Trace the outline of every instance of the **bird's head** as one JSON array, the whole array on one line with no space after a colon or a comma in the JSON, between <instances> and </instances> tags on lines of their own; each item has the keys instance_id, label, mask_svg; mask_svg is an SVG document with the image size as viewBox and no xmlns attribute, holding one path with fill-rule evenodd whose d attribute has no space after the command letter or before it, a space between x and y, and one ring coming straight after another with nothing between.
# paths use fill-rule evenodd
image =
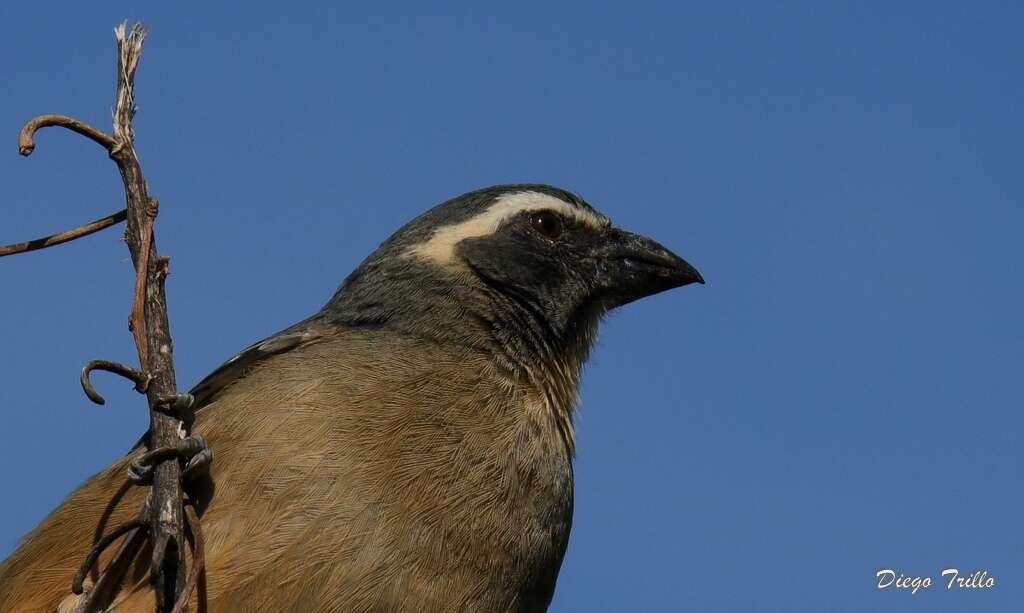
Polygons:
<instances>
[{"instance_id":1,"label":"bird's head","mask_svg":"<svg viewBox=\"0 0 1024 613\"><path fill-rule=\"evenodd\" d=\"M325 308L326 314L346 324L394 326L398 331L457 342L497 344L516 361L542 360L568 350L578 355L578 361L585 359L600 317L610 309L658 292L704 280L694 267L652 239L614 227L609 219L573 193L545 185L502 185L474 191L442 203L414 219L389 238L352 273Z\"/></svg>"}]
</instances>

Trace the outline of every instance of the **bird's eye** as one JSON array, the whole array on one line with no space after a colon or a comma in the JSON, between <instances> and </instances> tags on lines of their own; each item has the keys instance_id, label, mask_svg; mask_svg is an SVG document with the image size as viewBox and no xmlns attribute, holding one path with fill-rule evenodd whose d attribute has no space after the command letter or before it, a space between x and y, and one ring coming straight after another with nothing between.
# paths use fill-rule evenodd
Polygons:
<instances>
[{"instance_id":1,"label":"bird's eye","mask_svg":"<svg viewBox=\"0 0 1024 613\"><path fill-rule=\"evenodd\" d=\"M547 211L535 212L531 217L531 224L536 231L549 239L554 240L560 237L563 229L561 219L554 213Z\"/></svg>"}]
</instances>

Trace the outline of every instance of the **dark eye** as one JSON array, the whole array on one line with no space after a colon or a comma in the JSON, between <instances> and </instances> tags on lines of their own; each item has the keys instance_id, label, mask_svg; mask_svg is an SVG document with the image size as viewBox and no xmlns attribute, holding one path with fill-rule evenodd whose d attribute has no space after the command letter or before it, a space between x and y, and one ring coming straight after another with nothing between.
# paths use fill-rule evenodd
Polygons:
<instances>
[{"instance_id":1,"label":"dark eye","mask_svg":"<svg viewBox=\"0 0 1024 613\"><path fill-rule=\"evenodd\" d=\"M554 213L547 211L541 211L532 214L531 219L531 224L536 231L548 238L554 240L560 237L563 229L561 219Z\"/></svg>"}]
</instances>

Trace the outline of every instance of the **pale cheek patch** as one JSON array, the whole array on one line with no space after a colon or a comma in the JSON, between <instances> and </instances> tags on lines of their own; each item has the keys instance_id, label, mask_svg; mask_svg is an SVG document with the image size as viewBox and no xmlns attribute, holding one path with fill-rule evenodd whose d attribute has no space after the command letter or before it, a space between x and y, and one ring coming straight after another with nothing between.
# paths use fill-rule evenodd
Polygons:
<instances>
[{"instance_id":1,"label":"pale cheek patch","mask_svg":"<svg viewBox=\"0 0 1024 613\"><path fill-rule=\"evenodd\" d=\"M550 195L537 192L520 192L503 195L483 212L463 222L439 228L424 242L411 247L407 253L438 263L447 265L455 262L455 248L458 243L467 239L488 236L494 233L504 221L524 211L551 211L569 219L573 219L597 229L608 226L609 221L603 216L574 206Z\"/></svg>"}]
</instances>

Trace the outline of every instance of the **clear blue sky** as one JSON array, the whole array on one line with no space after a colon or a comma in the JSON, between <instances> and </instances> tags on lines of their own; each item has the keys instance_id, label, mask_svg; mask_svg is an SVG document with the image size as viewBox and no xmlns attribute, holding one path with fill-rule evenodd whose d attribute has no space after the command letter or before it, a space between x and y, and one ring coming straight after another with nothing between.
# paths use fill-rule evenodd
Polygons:
<instances>
[{"instance_id":1,"label":"clear blue sky","mask_svg":"<svg viewBox=\"0 0 1024 613\"><path fill-rule=\"evenodd\" d=\"M1009 2L807 2L599 5L595 3L412 4L264 3L227 4L42 3L0 3L0 51L4 94L0 99L0 244L35 237L101 216L123 206L116 169L95 145L69 133L46 131L33 158L19 158L14 140L22 122L34 114L60 111L108 128L114 73L112 26L126 16L152 26L138 79L137 147L162 210L157 229L160 248L173 259L168 287L179 381L186 388L238 349L315 311L361 258L406 220L443 199L486 184L520 181L549 182L578 192L624 227L650 234L697 265L709 281L633 304L609 318L586 376L578 423L577 502L574 528L553 611L1010 611L1024 602L1024 546L1022 468L1024 148L1024 10ZM88 358L136 359L126 326L132 277L117 229L45 252L0 260L0 486L0 556L86 477L126 450L146 426L144 405L125 382L99 375L108 406L91 406L78 388L77 373ZM998 585L986 592L876 590L875 573L881 566L935 578L946 566L990 571Z\"/></svg>"}]
</instances>

